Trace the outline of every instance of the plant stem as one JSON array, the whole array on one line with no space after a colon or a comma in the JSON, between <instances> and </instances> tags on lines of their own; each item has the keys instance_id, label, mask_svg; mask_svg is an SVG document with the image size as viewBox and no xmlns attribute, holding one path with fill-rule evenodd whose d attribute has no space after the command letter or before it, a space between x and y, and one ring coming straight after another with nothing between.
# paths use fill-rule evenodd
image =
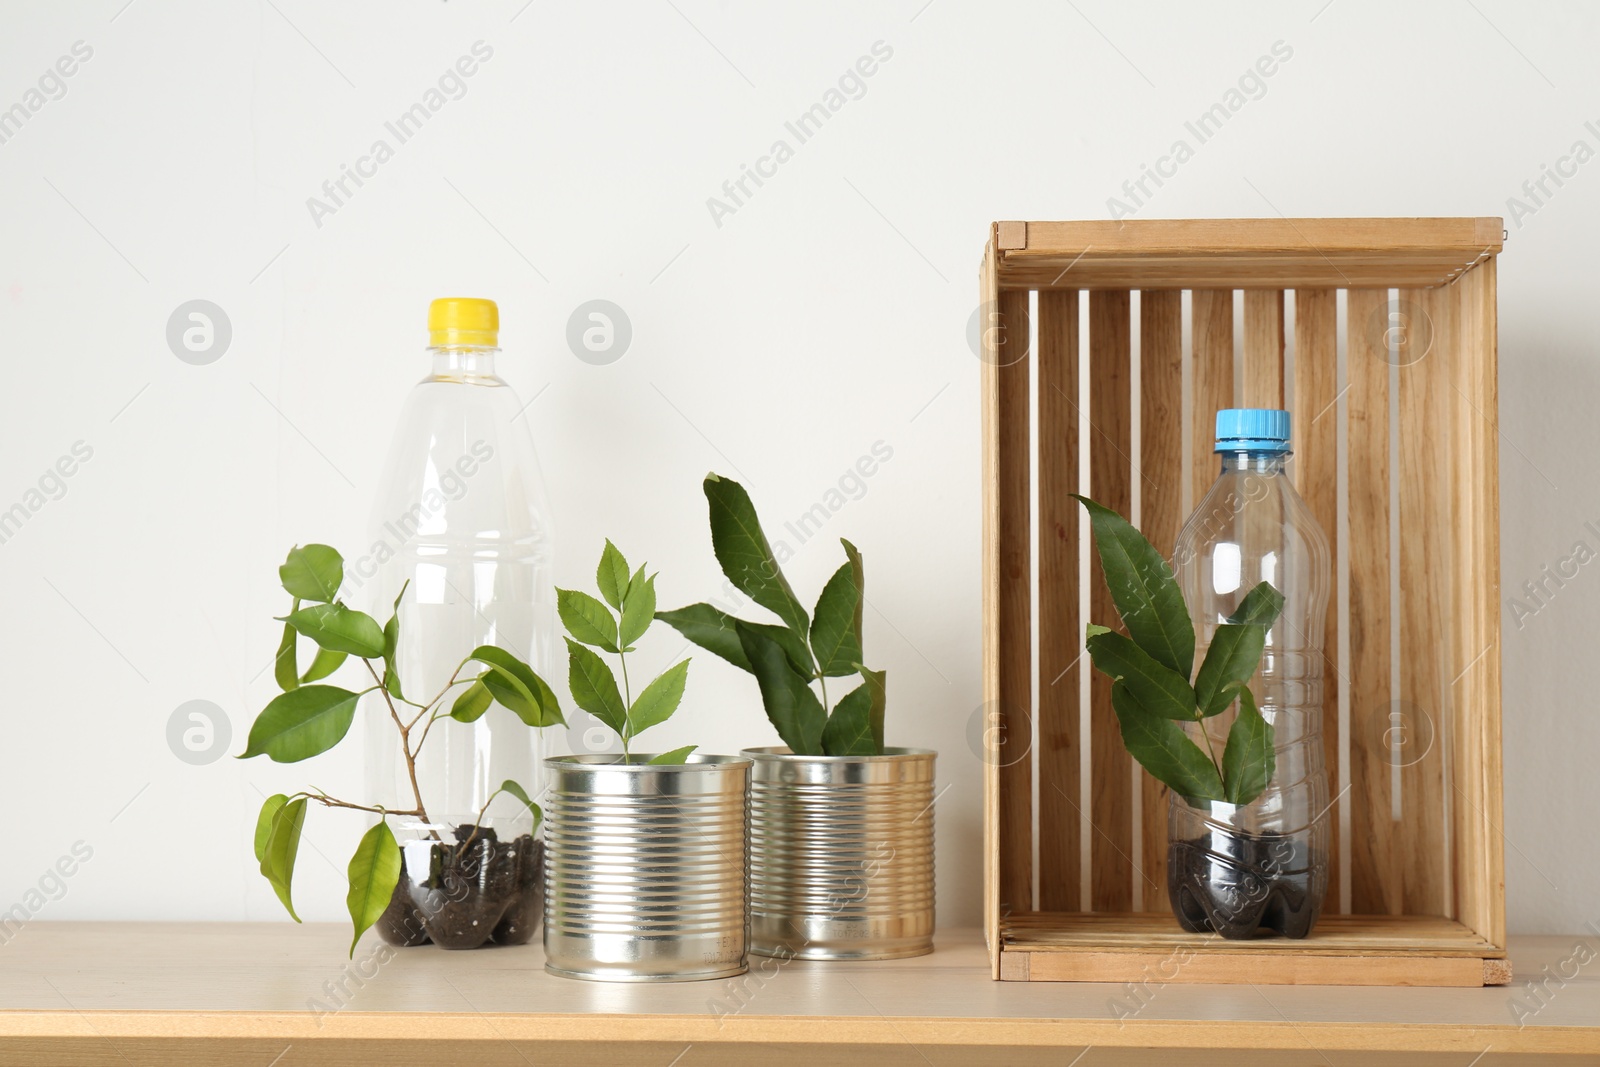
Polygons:
<instances>
[{"instance_id":1,"label":"plant stem","mask_svg":"<svg viewBox=\"0 0 1600 1067\"><path fill-rule=\"evenodd\" d=\"M464 658L453 671L450 679L437 695L425 705L421 705L408 701L404 702L420 709L418 713L407 725L407 729L415 726L425 713L439 703L453 686L458 684L459 673L469 660L469 658ZM464 681L477 681L475 677Z\"/></svg>"},{"instance_id":2,"label":"plant stem","mask_svg":"<svg viewBox=\"0 0 1600 1067\"><path fill-rule=\"evenodd\" d=\"M629 728L630 724L626 714L627 710L632 706L630 686L626 664L626 654L619 649L619 660L623 677L624 713L623 729L620 734L624 750L624 763L632 762L629 747L630 737Z\"/></svg>"},{"instance_id":3,"label":"plant stem","mask_svg":"<svg viewBox=\"0 0 1600 1067\"><path fill-rule=\"evenodd\" d=\"M1197 724L1201 730L1211 762L1216 766L1220 777L1222 772L1222 767L1216 756L1205 718L1196 719Z\"/></svg>"},{"instance_id":4,"label":"plant stem","mask_svg":"<svg viewBox=\"0 0 1600 1067\"><path fill-rule=\"evenodd\" d=\"M821 689L822 704L824 709L825 714L829 713L828 699L825 678L819 670L818 679Z\"/></svg>"},{"instance_id":5,"label":"plant stem","mask_svg":"<svg viewBox=\"0 0 1600 1067\"><path fill-rule=\"evenodd\" d=\"M473 828L467 839L459 846L456 856L458 862L478 835L488 808L494 799L504 790L496 789L487 799L476 817Z\"/></svg>"},{"instance_id":6,"label":"plant stem","mask_svg":"<svg viewBox=\"0 0 1600 1067\"><path fill-rule=\"evenodd\" d=\"M329 796L324 793L305 793L305 796L326 806L344 808L369 812L383 815L410 816L426 818L425 813L414 810L394 810L376 806L361 805L340 800Z\"/></svg>"},{"instance_id":7,"label":"plant stem","mask_svg":"<svg viewBox=\"0 0 1600 1067\"><path fill-rule=\"evenodd\" d=\"M431 823L426 811L416 773L415 754L411 751L409 727L401 720L390 694L383 685L383 680L374 668L371 660L363 658L363 662L376 682L393 721L400 735L401 747L416 805L415 815L426 823ZM442 840L436 830L430 830L430 835L436 840Z\"/></svg>"}]
</instances>

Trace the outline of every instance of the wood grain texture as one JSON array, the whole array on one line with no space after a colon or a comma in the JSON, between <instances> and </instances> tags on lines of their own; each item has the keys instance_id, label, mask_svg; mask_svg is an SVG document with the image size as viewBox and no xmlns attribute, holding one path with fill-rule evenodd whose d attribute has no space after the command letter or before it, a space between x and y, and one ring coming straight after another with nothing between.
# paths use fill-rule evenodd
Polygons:
<instances>
[{"instance_id":1,"label":"wood grain texture","mask_svg":"<svg viewBox=\"0 0 1600 1067\"><path fill-rule=\"evenodd\" d=\"M1124 983L1145 973L1158 976L1157 981L1227 985L1412 986L1480 988L1484 983L1484 962L1477 958L1359 956L1318 956L1287 954L1213 954L1202 951L1178 954L1132 950L1123 952L1033 953L1028 966L1029 982L1047 981Z\"/></svg>"},{"instance_id":2,"label":"wood grain texture","mask_svg":"<svg viewBox=\"0 0 1600 1067\"><path fill-rule=\"evenodd\" d=\"M1398 472L1400 603L1400 713L1404 721L1401 754L1402 821L1395 827L1397 852L1407 860L1401 871L1401 907L1405 913L1453 916L1446 787L1454 711L1451 689L1454 656L1440 654L1452 647L1457 597L1452 555L1452 413L1451 362L1458 358L1456 293L1453 289L1401 290L1394 328L1398 382Z\"/></svg>"},{"instance_id":3,"label":"wood grain texture","mask_svg":"<svg viewBox=\"0 0 1600 1067\"><path fill-rule=\"evenodd\" d=\"M1131 302L1129 293L1102 291L1089 295L1089 357L1091 497L1099 503L1125 516L1131 515L1132 459L1131 420ZM1091 817L1095 832L1090 841L1092 910L1126 911L1131 908L1134 872L1132 829L1132 760L1121 742L1119 725L1111 705L1111 681L1099 672L1092 672L1090 721ZM1122 628L1100 566L1097 553L1091 556L1091 622Z\"/></svg>"},{"instance_id":4,"label":"wood grain texture","mask_svg":"<svg viewBox=\"0 0 1600 1067\"><path fill-rule=\"evenodd\" d=\"M1185 476L1182 464L1183 433L1181 293L1170 290L1150 290L1140 293L1140 442L1139 446L1140 528L1152 545L1170 561L1183 517L1181 490ZM1137 770L1142 800L1141 878L1145 912L1167 912L1167 829L1168 787L1141 768Z\"/></svg>"},{"instance_id":5,"label":"wood grain texture","mask_svg":"<svg viewBox=\"0 0 1600 1067\"><path fill-rule=\"evenodd\" d=\"M1083 667L1083 629L1079 619L1080 505L1068 494L1079 493L1079 294L1073 290L1040 291L1037 305L1039 441L1039 569L1040 685L1037 772L1039 776L1039 908L1072 912L1081 908L1080 719L1080 671Z\"/></svg>"},{"instance_id":6,"label":"wood grain texture","mask_svg":"<svg viewBox=\"0 0 1600 1067\"><path fill-rule=\"evenodd\" d=\"M1282 290L1246 290L1243 295L1244 335L1242 340L1243 380L1242 407L1280 409L1284 407L1284 300Z\"/></svg>"},{"instance_id":7,"label":"wood grain texture","mask_svg":"<svg viewBox=\"0 0 1600 1067\"><path fill-rule=\"evenodd\" d=\"M999 765L999 906L1001 913L1033 910L1032 762L1028 755L1032 740L1032 624L1030 418L1028 291L1004 289L999 295L1000 334L998 345L996 432L998 441L999 531L998 691L999 741L996 755Z\"/></svg>"},{"instance_id":8,"label":"wood grain texture","mask_svg":"<svg viewBox=\"0 0 1600 1067\"><path fill-rule=\"evenodd\" d=\"M1380 321L1389 298L1386 290L1350 289L1347 301L1349 592L1351 719L1351 910L1399 915L1403 910L1404 855L1398 851L1400 839L1393 817L1391 771L1391 704L1390 565L1390 364Z\"/></svg>"},{"instance_id":9,"label":"wood grain texture","mask_svg":"<svg viewBox=\"0 0 1600 1067\"><path fill-rule=\"evenodd\" d=\"M1332 560L1337 561L1340 552L1337 489L1337 432L1339 420L1337 366L1337 301L1334 289L1314 289L1295 292L1295 342L1294 393L1292 405L1293 469L1296 487L1328 539ZM1324 758L1331 802L1339 793L1340 743L1339 694L1342 682L1338 660L1339 634L1339 608L1336 590L1331 588L1322 637L1322 722ZM1330 846L1328 894L1325 915L1348 909L1340 891L1342 868L1339 813L1344 800L1334 802L1327 813Z\"/></svg>"},{"instance_id":10,"label":"wood grain texture","mask_svg":"<svg viewBox=\"0 0 1600 1067\"><path fill-rule=\"evenodd\" d=\"M1177 946L1203 944L1208 954L1271 954L1408 955L1486 958L1503 956L1503 950L1458 921L1438 917L1371 915L1324 915L1307 939L1226 940L1216 935L1195 935L1182 930L1171 915L1086 913L1072 914L1037 913L1010 917L1002 926L1007 953L1014 949L1033 952L1123 949L1172 949Z\"/></svg>"},{"instance_id":11,"label":"wood grain texture","mask_svg":"<svg viewBox=\"0 0 1600 1067\"><path fill-rule=\"evenodd\" d=\"M998 249L1004 251L1023 249L1027 248L1028 238L1028 223L1019 221L1002 221L995 224L995 244Z\"/></svg>"},{"instance_id":12,"label":"wood grain texture","mask_svg":"<svg viewBox=\"0 0 1600 1067\"><path fill-rule=\"evenodd\" d=\"M1496 262L1490 258L1453 285L1458 301L1459 350L1453 364L1453 541L1457 603L1451 689L1456 716L1451 733L1453 752L1451 797L1454 828L1454 886L1459 918L1494 943L1505 944L1501 706L1500 573L1498 470Z\"/></svg>"},{"instance_id":13,"label":"wood grain texture","mask_svg":"<svg viewBox=\"0 0 1600 1067\"><path fill-rule=\"evenodd\" d=\"M983 683L982 730L984 877L984 934L994 978L999 978L1000 958L999 928L1000 908L1000 784L997 736L1000 689L1000 564L1001 496L998 425L999 381L998 298L995 241L992 236L986 247L979 274L979 311L985 318L980 339L980 405L983 512L982 519L982 637Z\"/></svg>"},{"instance_id":14,"label":"wood grain texture","mask_svg":"<svg viewBox=\"0 0 1600 1067\"><path fill-rule=\"evenodd\" d=\"M1191 298L1192 395L1190 417L1192 509L1198 505L1217 478L1219 465L1212 451L1215 440L1215 418L1217 411L1233 407L1233 299L1231 290L1195 290Z\"/></svg>"},{"instance_id":15,"label":"wood grain texture","mask_svg":"<svg viewBox=\"0 0 1600 1067\"><path fill-rule=\"evenodd\" d=\"M998 266L1002 285L1051 287L1070 271L1072 286L1085 289L1259 289L1418 286L1444 285L1501 248L1502 220L1495 218L1452 219L1342 219L1136 220L1027 223L1024 247L1004 250Z\"/></svg>"},{"instance_id":16,"label":"wood grain texture","mask_svg":"<svg viewBox=\"0 0 1600 1067\"><path fill-rule=\"evenodd\" d=\"M7 946L0 984L0 1064L248 1065L338 1064L439 1065L672 1063L860 1063L956 1064L1020 1062L992 1049L1049 1049L1060 1065L1091 1044L1097 1063L1112 1049L1183 1049L1273 1049L1282 1063L1324 1063L1318 1055L1357 1049L1371 1064L1403 1063L1394 1052L1451 1052L1458 1067L1483 1051L1600 1056L1600 982L1572 981L1520 1029L1504 1005L1518 990L1395 989L1378 995L1336 990L1263 989L1255 992L1178 983L1154 991L1133 1013L1116 1010L1122 988L991 981L978 930L941 931L933 955L869 964L775 963L736 980L627 986L564 980L545 974L537 944L467 953L424 948L392 951L358 983L348 982L345 1008L321 1014L307 1002L348 973L346 924L95 924L32 923ZM1515 939L1510 951L1517 974L1534 976L1572 952L1571 936ZM1260 941L1240 947L1245 954L1286 957ZM370 936L356 951L359 964L378 947ZM1032 967L1047 954L1030 951Z\"/></svg>"},{"instance_id":17,"label":"wood grain texture","mask_svg":"<svg viewBox=\"0 0 1600 1067\"><path fill-rule=\"evenodd\" d=\"M1499 252L1499 219L1449 220L1304 220L1013 224L992 261L994 289L1049 289L1066 284L1090 294L1092 333L1125 288L1151 294L1180 287L1193 289L1190 407L1183 413L1191 462L1178 480L1188 492L1203 494L1216 478L1211 443L1214 411L1241 403L1265 404L1283 387L1284 370L1260 372L1259 354L1282 344L1276 289L1297 288L1294 391L1297 485L1351 570L1350 614L1341 620L1334 605L1326 619L1324 750L1331 785L1338 785L1341 728L1348 741L1349 900L1331 896L1313 943L1344 919L1421 921L1423 914L1454 914L1470 940L1455 955L1479 960L1481 982L1505 979L1493 956L1505 943L1502 807L1494 253ZM1450 300L1459 357L1448 362L1447 400L1412 390L1422 379L1391 389L1382 333L1388 287L1440 286L1423 301ZM1097 876L1095 892L1072 913L1069 895L1041 903L1047 913L986 911L985 923L1006 947L992 971L1031 977L1045 948L1015 943L1020 921L1053 924L1077 952L1085 920L1108 922L1113 952L1147 952L1163 942L1133 917L1113 911ZM1441 688L1448 715L1436 743L1444 746L1438 786L1409 766L1394 771L1402 815L1392 818L1390 703ZM1396 488L1397 519L1408 528L1424 516L1447 531L1442 546L1405 542L1390 559L1390 487ZM1155 869L1153 799L1133 779L1107 799L1139 797L1143 846L1129 866ZM1101 412L1107 401L1098 342L1088 359L1095 400L1078 417L1091 419L1091 449L1104 448ZM1348 414L1349 530L1337 529L1340 407ZM1348 287L1349 385L1337 379L1337 289ZM1233 289L1243 290L1246 309L1238 396L1233 393ZM1094 876L1108 855L1098 762L1094 763ZM1449 465L1446 508L1431 487L1425 503L1406 496L1408 484L1433 484L1442 455ZM1149 386L1159 332L1141 316L1141 382ZM1424 423L1396 446L1388 439L1390 403ZM1390 600L1390 568L1403 578L1415 569L1429 594ZM985 768L993 787L995 828L1012 787L1000 768ZM1162 397L1139 396L1141 427L1158 425ZM1140 524L1153 533L1151 480L1140 479ZM1003 511L1008 491L985 459L993 512ZM1116 737L1114 719L1101 707L1088 743ZM1042 551L1071 556L1065 541L1046 548L1047 489L1038 514ZM1090 494L1101 496L1106 455L1090 455ZM1041 784L1040 822L1072 822L1061 811L1047 815L1043 780L1029 776L1022 785ZM1350 693L1352 718L1336 727L1333 716L1342 688ZM1341 624L1347 630L1352 660L1335 671ZM1432 828L1410 824L1414 808L1441 811ZM1408 636L1391 664L1390 621ZM1018 850L995 829L996 883L1004 849ZM1454 951L1435 941L1421 956L1450 956ZM1142 432L1136 461L1143 470L1147 440ZM1104 600L1092 609L1101 615L1115 617ZM995 409L1003 389L994 372ZM1279 951L1252 942L1256 954Z\"/></svg>"}]
</instances>

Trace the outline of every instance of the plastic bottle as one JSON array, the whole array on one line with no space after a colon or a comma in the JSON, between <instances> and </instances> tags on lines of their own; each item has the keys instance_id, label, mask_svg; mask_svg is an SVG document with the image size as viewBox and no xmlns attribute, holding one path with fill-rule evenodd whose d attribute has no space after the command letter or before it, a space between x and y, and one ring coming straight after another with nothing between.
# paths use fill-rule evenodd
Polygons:
<instances>
[{"instance_id":1,"label":"plastic bottle","mask_svg":"<svg viewBox=\"0 0 1600 1067\"><path fill-rule=\"evenodd\" d=\"M1273 935L1305 938L1317 919L1327 892L1330 801L1323 755L1323 633L1330 586L1330 552L1326 536L1285 473L1290 437L1290 413L1281 410L1231 409L1217 412L1215 453L1221 458L1221 473L1178 535L1173 563L1196 633L1195 663L1201 663L1214 634L1255 584L1267 580L1285 597L1282 612L1269 631L1260 667L1250 684L1262 716L1273 727L1277 769L1262 796L1242 807L1216 802L1197 809L1173 793L1169 808L1169 899L1179 921L1189 932L1215 931L1230 939ZM1221 753L1237 707L1186 729L1205 747L1198 731L1208 729L1215 752Z\"/></svg>"},{"instance_id":2,"label":"plastic bottle","mask_svg":"<svg viewBox=\"0 0 1600 1067\"><path fill-rule=\"evenodd\" d=\"M372 516L372 544L353 572L371 588L361 592L375 618L386 620L401 589L398 670L404 697L424 704L444 687L463 658L478 645L497 645L523 658L539 673L549 676L557 629L551 563L551 535L544 486L522 403L494 370L498 346L498 310L493 301L453 298L433 301L429 313L431 371L411 390L401 412ZM513 779L535 798L543 786L541 737L504 708L494 704L482 717L468 724L444 717L433 723L416 761L417 782L431 821L390 819L405 850L408 871L419 877L428 870L427 842L452 839L453 828L479 823L479 810L504 780ZM377 802L402 811L417 805L388 707L375 697L368 697L366 762L369 787ZM534 829L529 811L503 793L480 822L504 844Z\"/></svg>"}]
</instances>

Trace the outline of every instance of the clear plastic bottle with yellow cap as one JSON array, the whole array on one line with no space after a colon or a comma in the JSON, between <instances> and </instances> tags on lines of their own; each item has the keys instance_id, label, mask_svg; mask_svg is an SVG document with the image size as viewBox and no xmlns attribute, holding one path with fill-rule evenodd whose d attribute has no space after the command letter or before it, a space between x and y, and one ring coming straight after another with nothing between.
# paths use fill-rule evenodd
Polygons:
<instances>
[{"instance_id":1,"label":"clear plastic bottle with yellow cap","mask_svg":"<svg viewBox=\"0 0 1600 1067\"><path fill-rule=\"evenodd\" d=\"M498 645L525 659L541 676L550 676L557 631L551 560L552 538L544 485L523 403L496 371L499 309L491 300L451 298L432 301L429 314L431 368L405 400L372 516L372 544L352 569L375 616L386 619L400 590L400 683L405 696L424 700L446 685L464 656L478 645ZM536 797L542 790L542 738L497 703L473 723L438 718L417 761L418 784L428 800L433 827L391 819L403 846L408 875L419 901L431 891L421 884L438 865L433 832L448 842L460 826L479 826L479 811L508 778ZM526 837L535 829L528 810L504 793L490 805L474 840L487 869L470 881L502 886L504 898L442 903L448 911L428 926L431 939L450 947L470 947L490 937L504 944L531 939L541 913L542 847ZM387 806L410 808L411 789L386 708L374 701L368 708L367 773L374 798Z\"/></svg>"}]
</instances>

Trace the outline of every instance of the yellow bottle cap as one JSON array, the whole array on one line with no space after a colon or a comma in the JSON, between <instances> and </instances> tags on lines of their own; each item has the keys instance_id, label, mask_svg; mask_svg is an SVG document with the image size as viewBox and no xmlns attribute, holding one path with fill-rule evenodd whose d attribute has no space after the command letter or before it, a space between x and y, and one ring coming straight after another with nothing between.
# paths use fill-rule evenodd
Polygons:
<instances>
[{"instance_id":1,"label":"yellow bottle cap","mask_svg":"<svg viewBox=\"0 0 1600 1067\"><path fill-rule=\"evenodd\" d=\"M471 298L442 298L431 301L429 312L430 347L463 346L498 347L498 308L493 300Z\"/></svg>"}]
</instances>

